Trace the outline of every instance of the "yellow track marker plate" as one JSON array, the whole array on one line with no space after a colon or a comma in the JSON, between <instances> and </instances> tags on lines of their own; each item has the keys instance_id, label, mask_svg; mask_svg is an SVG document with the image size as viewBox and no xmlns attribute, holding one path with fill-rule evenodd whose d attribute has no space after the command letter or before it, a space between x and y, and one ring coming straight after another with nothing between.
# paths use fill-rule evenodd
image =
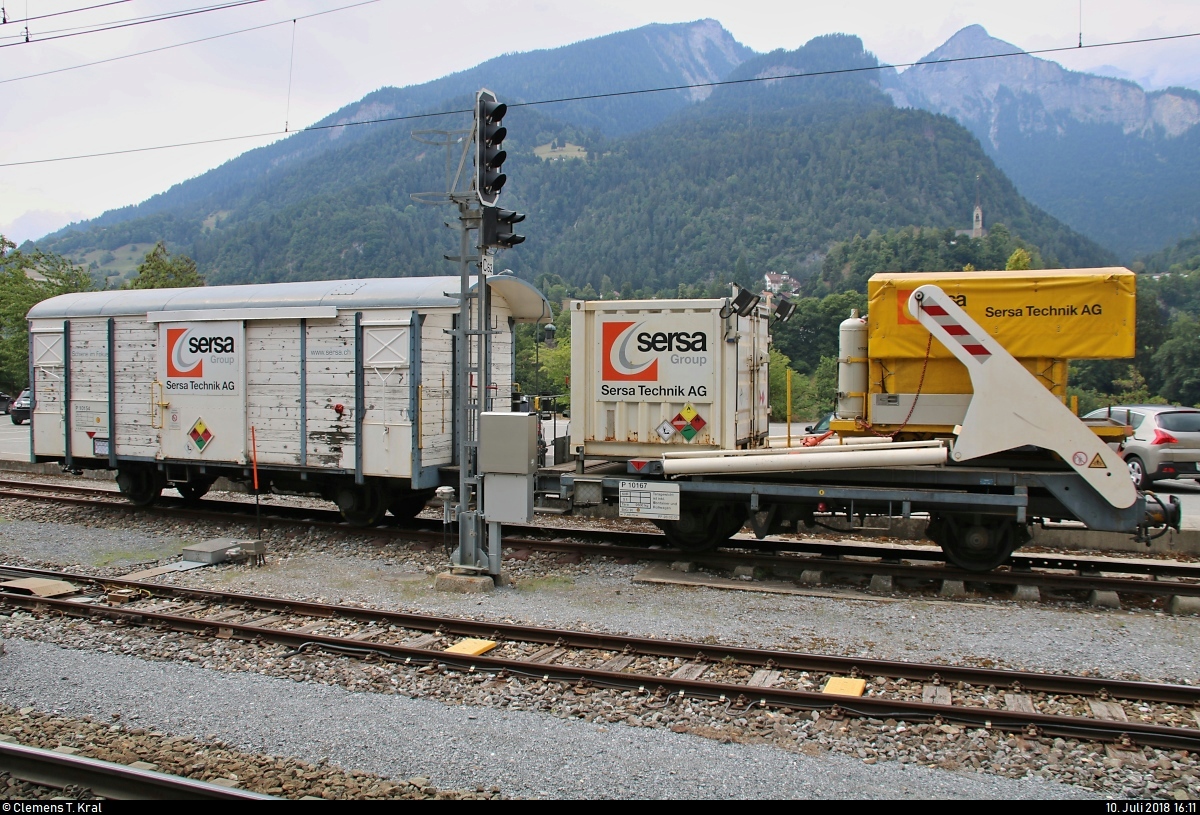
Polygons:
<instances>
[{"instance_id":1,"label":"yellow track marker plate","mask_svg":"<svg viewBox=\"0 0 1200 815\"><path fill-rule=\"evenodd\" d=\"M827 694L860 697L861 697L865 690L866 680L861 678L839 677L832 677L827 682L821 693Z\"/></svg>"},{"instance_id":2,"label":"yellow track marker plate","mask_svg":"<svg viewBox=\"0 0 1200 815\"><path fill-rule=\"evenodd\" d=\"M480 639L466 638L451 646L445 649L445 653L450 653L466 655L481 655L495 648L497 643L493 641Z\"/></svg>"}]
</instances>

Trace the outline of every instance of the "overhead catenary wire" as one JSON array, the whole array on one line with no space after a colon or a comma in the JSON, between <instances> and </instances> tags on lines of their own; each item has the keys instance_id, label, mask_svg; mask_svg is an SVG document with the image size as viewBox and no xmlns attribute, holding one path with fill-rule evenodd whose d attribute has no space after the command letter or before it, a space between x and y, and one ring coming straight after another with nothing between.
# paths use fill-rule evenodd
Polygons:
<instances>
[{"instance_id":1,"label":"overhead catenary wire","mask_svg":"<svg viewBox=\"0 0 1200 815\"><path fill-rule=\"evenodd\" d=\"M290 109L290 102L292 87L294 60L296 25L296 20L293 19L290 54L289 59L287 98L285 113L285 133L289 131Z\"/></svg>"},{"instance_id":2,"label":"overhead catenary wire","mask_svg":"<svg viewBox=\"0 0 1200 815\"><path fill-rule=\"evenodd\" d=\"M214 9L226 6L228 3L220 3L213 6L204 6L188 9L180 9L170 12L160 12L121 19L83 25L79 25L58 29L48 29L37 32L41 38L37 40L48 39L47 35L68 32L82 32L89 33L104 26L114 26L120 23L139 21L157 21L167 18L171 15L178 15L187 12ZM0 40L12 39L23 35L17 34L0 35Z\"/></svg>"},{"instance_id":3,"label":"overhead catenary wire","mask_svg":"<svg viewBox=\"0 0 1200 815\"><path fill-rule=\"evenodd\" d=\"M21 19L7 19L6 13L1 21L0 19L0 24L20 23L77 13L120 4L131 2L131 0L110 0L109 2L44 14L32 17L28 17L28 11L26 11L26 17Z\"/></svg>"},{"instance_id":4,"label":"overhead catenary wire","mask_svg":"<svg viewBox=\"0 0 1200 815\"><path fill-rule=\"evenodd\" d=\"M303 19L308 19L377 3L382 0L361 0L360 2L286 19L204 37L187 41L67 67L49 70L0 80L0 85L40 77L61 73L151 54L173 49L273 27Z\"/></svg>"},{"instance_id":5,"label":"overhead catenary wire","mask_svg":"<svg viewBox=\"0 0 1200 815\"><path fill-rule=\"evenodd\" d=\"M224 10L266 2L266 0L234 0L234 2L176 13L168 13L148 19L141 19L113 24L100 24L96 27L87 30L64 33L51 36L31 37L26 25L25 39L21 42L0 44L0 49L18 46L31 43L39 43L103 32L177 19L211 12Z\"/></svg>"},{"instance_id":6,"label":"overhead catenary wire","mask_svg":"<svg viewBox=\"0 0 1200 815\"><path fill-rule=\"evenodd\" d=\"M741 85L761 82L863 73L891 69L970 62L1073 51L1181 40L1200 37L1200 32L1182 34L1040 49L939 59L784 74L774 74L768 77L755 77L598 93L523 102L508 102L508 108L527 107L694 89ZM223 137L201 140L68 156L0 163L0 168L59 162L163 150L241 140L288 135L287 131L267 131L261 133ZM347 127L415 120L460 114L473 113L473 108L457 109L353 121L313 125L294 131L298 134Z\"/></svg>"}]
</instances>

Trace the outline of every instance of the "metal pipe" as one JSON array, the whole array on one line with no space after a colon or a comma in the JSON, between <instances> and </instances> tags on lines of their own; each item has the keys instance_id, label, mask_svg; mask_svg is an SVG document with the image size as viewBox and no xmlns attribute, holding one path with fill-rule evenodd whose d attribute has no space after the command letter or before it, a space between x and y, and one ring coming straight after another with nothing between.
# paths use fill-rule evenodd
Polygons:
<instances>
[{"instance_id":1,"label":"metal pipe","mask_svg":"<svg viewBox=\"0 0 1200 815\"><path fill-rule=\"evenodd\" d=\"M69 470L73 468L72 436L71 395L71 323L69 319L63 322L63 361L64 367L62 405L63 413L64 443L64 459L65 467Z\"/></svg>"},{"instance_id":2,"label":"metal pipe","mask_svg":"<svg viewBox=\"0 0 1200 815\"><path fill-rule=\"evenodd\" d=\"M786 412L787 431L786 440L787 449L792 447L792 368L786 367L786 399L787 403Z\"/></svg>"},{"instance_id":3,"label":"metal pipe","mask_svg":"<svg viewBox=\"0 0 1200 815\"><path fill-rule=\"evenodd\" d=\"M715 457L680 459L664 459L663 464L664 472L669 475L780 472L807 470L821 470L911 466L929 466L945 464L947 460L947 447L938 448L887 450L854 450L838 453L822 451L808 455L784 454L753 457Z\"/></svg>"},{"instance_id":4,"label":"metal pipe","mask_svg":"<svg viewBox=\"0 0 1200 815\"><path fill-rule=\"evenodd\" d=\"M878 449L885 444L887 450L925 449L946 447L942 440L931 440L889 443L882 440L876 441L863 439L860 443L793 448L784 453L777 449L737 450L694 450L668 451L661 454L664 460L671 459L675 460L682 459L759 457L775 455L784 456L812 456L816 454L845 454L863 448Z\"/></svg>"},{"instance_id":5,"label":"metal pipe","mask_svg":"<svg viewBox=\"0 0 1200 815\"><path fill-rule=\"evenodd\" d=\"M300 456L299 463L301 467L307 467L307 319L300 319L299 324L299 353L300 357L299 372L300 405L299 410L300 442Z\"/></svg>"},{"instance_id":6,"label":"metal pipe","mask_svg":"<svg viewBox=\"0 0 1200 815\"><path fill-rule=\"evenodd\" d=\"M362 311L357 311L354 316L355 366L355 378L354 382L355 392L354 420L355 430L355 483L360 485L366 483L363 471L363 430L365 391L363 344Z\"/></svg>"},{"instance_id":7,"label":"metal pipe","mask_svg":"<svg viewBox=\"0 0 1200 815\"><path fill-rule=\"evenodd\" d=\"M107 321L107 381L108 403L107 407L108 421L108 459L109 467L113 469L117 468L116 429L116 383L115 342L115 320L110 317Z\"/></svg>"}]
</instances>

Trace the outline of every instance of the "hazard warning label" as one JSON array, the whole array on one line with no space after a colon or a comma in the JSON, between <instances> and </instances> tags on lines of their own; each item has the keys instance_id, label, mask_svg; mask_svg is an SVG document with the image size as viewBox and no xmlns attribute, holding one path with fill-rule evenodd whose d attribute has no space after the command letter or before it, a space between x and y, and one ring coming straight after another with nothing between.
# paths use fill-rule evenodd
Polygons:
<instances>
[{"instance_id":1,"label":"hazard warning label","mask_svg":"<svg viewBox=\"0 0 1200 815\"><path fill-rule=\"evenodd\" d=\"M1106 469L1106 466L1103 461L1101 455L1096 453L1088 466L1092 469Z\"/></svg>"}]
</instances>

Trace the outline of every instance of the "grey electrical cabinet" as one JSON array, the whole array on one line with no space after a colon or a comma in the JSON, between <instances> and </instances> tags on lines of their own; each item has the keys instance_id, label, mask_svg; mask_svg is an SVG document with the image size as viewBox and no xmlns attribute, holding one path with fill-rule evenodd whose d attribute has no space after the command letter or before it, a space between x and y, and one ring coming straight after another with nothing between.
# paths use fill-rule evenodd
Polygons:
<instances>
[{"instance_id":1,"label":"grey electrical cabinet","mask_svg":"<svg viewBox=\"0 0 1200 815\"><path fill-rule=\"evenodd\" d=\"M483 475L484 489L484 519L489 522L527 524L532 522L534 517L534 474L525 475L502 473L487 473Z\"/></svg>"},{"instance_id":2,"label":"grey electrical cabinet","mask_svg":"<svg viewBox=\"0 0 1200 815\"><path fill-rule=\"evenodd\" d=\"M480 419L479 472L484 473L496 473L530 475L536 473L538 456L537 435L537 423L540 419L536 414L495 412L483 412Z\"/></svg>"}]
</instances>

